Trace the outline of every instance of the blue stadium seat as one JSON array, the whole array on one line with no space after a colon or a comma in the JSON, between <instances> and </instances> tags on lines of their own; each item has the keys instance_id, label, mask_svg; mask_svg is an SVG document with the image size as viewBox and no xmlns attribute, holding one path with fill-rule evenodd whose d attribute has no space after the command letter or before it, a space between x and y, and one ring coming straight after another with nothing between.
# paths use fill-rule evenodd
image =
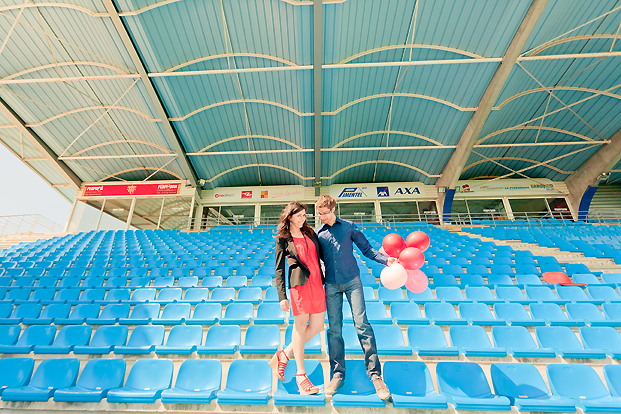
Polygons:
<instances>
[{"instance_id":1,"label":"blue stadium seat","mask_svg":"<svg viewBox=\"0 0 621 414\"><path fill-rule=\"evenodd\" d=\"M162 390L161 399L162 403L179 404L208 404L217 396L222 380L222 369L220 360L204 359L189 359L184 361L180 366L174 388Z\"/></svg>"},{"instance_id":2,"label":"blue stadium seat","mask_svg":"<svg viewBox=\"0 0 621 414\"><path fill-rule=\"evenodd\" d=\"M378 397L374 387L370 379L366 374L364 360L345 360L345 367L347 374L345 378L343 387L336 392L332 397L332 403L334 407L363 407L378 408L385 407L385 402Z\"/></svg>"},{"instance_id":3,"label":"blue stadium seat","mask_svg":"<svg viewBox=\"0 0 621 414\"><path fill-rule=\"evenodd\" d=\"M383 374L384 380L390 391L392 396L393 407L397 408L418 409L448 409L446 397L442 396L436 392L433 384L429 370L425 364L419 361L386 361L383 367Z\"/></svg>"},{"instance_id":4,"label":"blue stadium seat","mask_svg":"<svg viewBox=\"0 0 621 414\"><path fill-rule=\"evenodd\" d=\"M467 300L474 301L486 304L492 304L504 301L495 298L492 292L488 287L482 286L468 286L464 289L465 291L465 295Z\"/></svg>"},{"instance_id":5,"label":"blue stadium seat","mask_svg":"<svg viewBox=\"0 0 621 414\"><path fill-rule=\"evenodd\" d=\"M588 365L576 364L548 364L546 368L548 379L548 383L553 394L569 398L573 400L576 406L580 408L585 412L621 412L621 398L611 396L599 377L592 367Z\"/></svg>"},{"instance_id":6,"label":"blue stadium seat","mask_svg":"<svg viewBox=\"0 0 621 414\"><path fill-rule=\"evenodd\" d=\"M425 272L428 276L432 276L432 281L430 281L430 287L450 287L448 286L459 287L460 285L455 276L451 274L441 273L436 273L430 274L432 273Z\"/></svg>"},{"instance_id":7,"label":"blue stadium seat","mask_svg":"<svg viewBox=\"0 0 621 414\"><path fill-rule=\"evenodd\" d=\"M155 288L163 288L170 287L174 286L174 277L170 276L159 276L159 277L154 278L152 286ZM159 268L163 270L165 269L161 268Z\"/></svg>"},{"instance_id":8,"label":"blue stadium seat","mask_svg":"<svg viewBox=\"0 0 621 414\"><path fill-rule=\"evenodd\" d=\"M226 387L218 393L217 400L219 405L266 405L271 396L272 386L272 371L267 360L233 360L229 367L227 376Z\"/></svg>"},{"instance_id":9,"label":"blue stadium seat","mask_svg":"<svg viewBox=\"0 0 621 414\"><path fill-rule=\"evenodd\" d=\"M589 296L596 301L601 302L621 302L621 297L615 289L609 286L592 286L587 286L586 290Z\"/></svg>"},{"instance_id":10,"label":"blue stadium seat","mask_svg":"<svg viewBox=\"0 0 621 414\"><path fill-rule=\"evenodd\" d=\"M287 315L280 307L280 303L263 303L258 306L257 311L257 316L252 323L256 324L284 324L284 321Z\"/></svg>"},{"instance_id":11,"label":"blue stadium seat","mask_svg":"<svg viewBox=\"0 0 621 414\"><path fill-rule=\"evenodd\" d=\"M40 314L42 309L42 305L37 303L23 303L14 308L14 309L8 318L4 318L0 319L0 324L20 324L24 318L31 319L38 318Z\"/></svg>"},{"instance_id":12,"label":"blue stadium seat","mask_svg":"<svg viewBox=\"0 0 621 414\"><path fill-rule=\"evenodd\" d=\"M618 330L612 327L600 327L586 326L579 328L580 336L585 349L590 349L603 350L614 359L621 359L621 335Z\"/></svg>"},{"instance_id":13,"label":"blue stadium seat","mask_svg":"<svg viewBox=\"0 0 621 414\"><path fill-rule=\"evenodd\" d=\"M258 304L262 302L263 292L262 288L256 287L243 287L238 290L238 295L234 302L239 303L247 303Z\"/></svg>"},{"instance_id":14,"label":"blue stadium seat","mask_svg":"<svg viewBox=\"0 0 621 414\"><path fill-rule=\"evenodd\" d=\"M459 312L462 319L466 319L473 325L491 326L496 325L506 325L506 321L503 319L495 319L486 303L462 303L458 305Z\"/></svg>"},{"instance_id":15,"label":"blue stadium seat","mask_svg":"<svg viewBox=\"0 0 621 414\"><path fill-rule=\"evenodd\" d=\"M250 354L274 354L278 349L280 345L280 328L276 325L250 325L246 332L244 344L240 346L239 350L241 355Z\"/></svg>"},{"instance_id":16,"label":"blue stadium seat","mask_svg":"<svg viewBox=\"0 0 621 414\"><path fill-rule=\"evenodd\" d=\"M427 303L424 305L425 315L430 321L436 325L449 325L460 324L465 325L469 322L465 319L460 319L457 315L453 305L449 303Z\"/></svg>"},{"instance_id":17,"label":"blue stadium seat","mask_svg":"<svg viewBox=\"0 0 621 414\"><path fill-rule=\"evenodd\" d=\"M198 285L199 280L197 276L185 276L179 278L176 286L182 288L186 288L197 287Z\"/></svg>"},{"instance_id":18,"label":"blue stadium seat","mask_svg":"<svg viewBox=\"0 0 621 414\"><path fill-rule=\"evenodd\" d=\"M537 301L532 299L527 299L522 291L519 287L515 286L499 286L495 288L496 297L500 300L502 300L513 303L525 304L529 304Z\"/></svg>"},{"instance_id":19,"label":"blue stadium seat","mask_svg":"<svg viewBox=\"0 0 621 414\"><path fill-rule=\"evenodd\" d=\"M541 279L538 275L528 273L530 274L516 274L515 279L516 283L521 285L528 286L542 286L543 284L542 280Z\"/></svg>"},{"instance_id":20,"label":"blue stadium seat","mask_svg":"<svg viewBox=\"0 0 621 414\"><path fill-rule=\"evenodd\" d=\"M152 324L165 325L178 325L184 323L186 319L190 317L191 307L190 303L171 303L166 305L165 305L159 318L153 318L151 322Z\"/></svg>"},{"instance_id":21,"label":"blue stadium seat","mask_svg":"<svg viewBox=\"0 0 621 414\"><path fill-rule=\"evenodd\" d=\"M565 307L570 318L574 320L582 321L586 324L593 326L621 326L621 321L608 321L595 304L591 303L568 303Z\"/></svg>"},{"instance_id":22,"label":"blue stadium seat","mask_svg":"<svg viewBox=\"0 0 621 414\"><path fill-rule=\"evenodd\" d=\"M384 287L378 287L378 296L379 300L385 304L390 304L398 302L409 302L409 300L405 297L403 289L388 289Z\"/></svg>"},{"instance_id":23,"label":"blue stadium seat","mask_svg":"<svg viewBox=\"0 0 621 414\"><path fill-rule=\"evenodd\" d=\"M549 348L539 348L528 330L522 326L496 326L491 329L494 346L506 348L508 353L515 357L542 358L556 358L556 350Z\"/></svg>"},{"instance_id":24,"label":"blue stadium seat","mask_svg":"<svg viewBox=\"0 0 621 414\"><path fill-rule=\"evenodd\" d=\"M139 325L134 328L126 345L118 345L114 347L114 354L148 354L154 351L156 345L162 345L164 340L165 328L161 325Z\"/></svg>"},{"instance_id":25,"label":"blue stadium seat","mask_svg":"<svg viewBox=\"0 0 621 414\"><path fill-rule=\"evenodd\" d=\"M254 315L254 306L250 303L232 303L227 305L224 313L224 317L219 320L219 324L224 325L247 325L251 323Z\"/></svg>"},{"instance_id":26,"label":"blue stadium seat","mask_svg":"<svg viewBox=\"0 0 621 414\"><path fill-rule=\"evenodd\" d=\"M208 329L204 344L197 347L197 354L202 355L233 354L238 351L239 347L241 344L241 327L237 325L226 326L218 325L214 325Z\"/></svg>"},{"instance_id":27,"label":"blue stadium seat","mask_svg":"<svg viewBox=\"0 0 621 414\"><path fill-rule=\"evenodd\" d=\"M320 333L316 334L311 340L306 343L304 349L305 354L312 354L317 355L322 353L321 346L321 342ZM292 339L292 335L293 325L289 324L285 331L285 336L284 347L288 346Z\"/></svg>"},{"instance_id":28,"label":"blue stadium seat","mask_svg":"<svg viewBox=\"0 0 621 414\"><path fill-rule=\"evenodd\" d=\"M185 324L190 325L211 325L217 323L222 316L222 305L215 303L199 303L194 307L194 311L191 318L185 320Z\"/></svg>"},{"instance_id":29,"label":"blue stadium seat","mask_svg":"<svg viewBox=\"0 0 621 414\"><path fill-rule=\"evenodd\" d=\"M78 326L65 326L59 331L52 345L35 345L33 349L35 354L69 354L75 346L87 346L91 338L92 328L90 325L80 325Z\"/></svg>"},{"instance_id":30,"label":"blue stadium seat","mask_svg":"<svg viewBox=\"0 0 621 414\"><path fill-rule=\"evenodd\" d=\"M107 396L109 390L121 387L125 376L126 367L126 363L124 359L91 359L85 365L75 386L71 387L58 389L54 394L54 401L61 402L100 402L103 398Z\"/></svg>"},{"instance_id":31,"label":"blue stadium seat","mask_svg":"<svg viewBox=\"0 0 621 414\"><path fill-rule=\"evenodd\" d=\"M28 385L12 388L5 388L2 395L2 401L47 401L54 394L57 389L62 388L70 387L75 385L80 366L79 360L74 358L62 358L58 359L47 359L41 362L31 379Z\"/></svg>"},{"instance_id":32,"label":"blue stadium seat","mask_svg":"<svg viewBox=\"0 0 621 414\"><path fill-rule=\"evenodd\" d=\"M497 274L491 274L487 275L487 283L488 285L507 286L514 286L515 284L513 280L509 275Z\"/></svg>"},{"instance_id":33,"label":"blue stadium seat","mask_svg":"<svg viewBox=\"0 0 621 414\"><path fill-rule=\"evenodd\" d=\"M34 369L34 359L30 358L0 358L0 396L6 388L17 388L25 386L29 383Z\"/></svg>"},{"instance_id":34,"label":"blue stadium seat","mask_svg":"<svg viewBox=\"0 0 621 414\"><path fill-rule=\"evenodd\" d=\"M266 289L269 287L273 286L273 278L269 276L254 276L251 280L251 286L254 287L258 287L262 289Z\"/></svg>"},{"instance_id":35,"label":"blue stadium seat","mask_svg":"<svg viewBox=\"0 0 621 414\"><path fill-rule=\"evenodd\" d=\"M559 299L573 302L582 302L601 303L600 301L594 300L589 298L583 288L576 286L564 286L556 285L556 292Z\"/></svg>"},{"instance_id":36,"label":"blue stadium seat","mask_svg":"<svg viewBox=\"0 0 621 414\"><path fill-rule=\"evenodd\" d=\"M66 302L74 305L83 304L92 304L96 301L103 301L106 292L104 289L92 288L83 289L82 292L77 300L69 300Z\"/></svg>"},{"instance_id":37,"label":"blue stadium seat","mask_svg":"<svg viewBox=\"0 0 621 414\"><path fill-rule=\"evenodd\" d=\"M534 318L538 319L542 319L546 321L546 324L556 326L580 326L584 325L584 321L569 320L559 305L552 303L532 303L529 307Z\"/></svg>"},{"instance_id":38,"label":"blue stadium seat","mask_svg":"<svg viewBox=\"0 0 621 414\"><path fill-rule=\"evenodd\" d=\"M606 353L600 349L585 349L571 329L563 326L546 326L544 327L536 327L535 330L537 341L540 347L552 348L556 350L558 354L565 358L584 358L601 359L606 358Z\"/></svg>"},{"instance_id":39,"label":"blue stadium seat","mask_svg":"<svg viewBox=\"0 0 621 414\"><path fill-rule=\"evenodd\" d=\"M417 293L412 292L406 289L406 296L410 301L423 304L429 302L440 302L440 300L434 297L431 289L428 286L423 292Z\"/></svg>"},{"instance_id":40,"label":"blue stadium seat","mask_svg":"<svg viewBox=\"0 0 621 414\"><path fill-rule=\"evenodd\" d=\"M248 280L246 276L231 276L226 279L226 287L237 289L248 286Z\"/></svg>"},{"instance_id":41,"label":"blue stadium seat","mask_svg":"<svg viewBox=\"0 0 621 414\"><path fill-rule=\"evenodd\" d=\"M126 303L122 304L109 304L105 305L98 318L87 318L85 323L92 325L112 325L118 323L120 318L128 318L130 311L130 305Z\"/></svg>"},{"instance_id":42,"label":"blue stadium seat","mask_svg":"<svg viewBox=\"0 0 621 414\"><path fill-rule=\"evenodd\" d=\"M159 303L141 303L134 306L129 318L119 318L118 324L135 325L145 325L150 323L153 319L158 317L160 312L161 307Z\"/></svg>"},{"instance_id":43,"label":"blue stadium seat","mask_svg":"<svg viewBox=\"0 0 621 414\"><path fill-rule=\"evenodd\" d=\"M536 367L530 364L522 363L495 363L491 365L490 372L494 389L496 394L507 397L509 400L518 410L528 412L573 412L576 410L575 405L571 399L564 397L550 395L548 388Z\"/></svg>"},{"instance_id":44,"label":"blue stadium seat","mask_svg":"<svg viewBox=\"0 0 621 414\"><path fill-rule=\"evenodd\" d=\"M274 395L274 406L299 406L304 407L319 406L323 407L325 404L325 394L323 393L324 383L323 371L319 361L306 359L304 365L307 375L312 384L319 388L319 393L314 395L300 395L298 386L294 376L296 369L295 364L288 364L285 370L285 382L278 381L278 385Z\"/></svg>"},{"instance_id":45,"label":"blue stadium seat","mask_svg":"<svg viewBox=\"0 0 621 414\"><path fill-rule=\"evenodd\" d=\"M183 291L181 288L175 287L170 287L168 288L162 288L154 301L162 304L176 302L181 300Z\"/></svg>"},{"instance_id":46,"label":"blue stadium seat","mask_svg":"<svg viewBox=\"0 0 621 414\"><path fill-rule=\"evenodd\" d=\"M526 286L525 290L527 297L534 300L543 302L548 303L560 304L564 304L571 301L567 299L563 299L559 298L555 295L554 290L547 286Z\"/></svg>"},{"instance_id":47,"label":"blue stadium seat","mask_svg":"<svg viewBox=\"0 0 621 414\"><path fill-rule=\"evenodd\" d=\"M400 326L390 324L392 325L375 325L373 328L375 334L377 349L377 353L380 355L412 355L412 348L406 345L404 339Z\"/></svg>"},{"instance_id":48,"label":"blue stadium seat","mask_svg":"<svg viewBox=\"0 0 621 414\"><path fill-rule=\"evenodd\" d=\"M17 325L4 325L0 327L0 346L10 345L14 345L17 341L21 332L21 326Z\"/></svg>"},{"instance_id":49,"label":"blue stadium seat","mask_svg":"<svg viewBox=\"0 0 621 414\"><path fill-rule=\"evenodd\" d=\"M214 288L212 292L211 297L208 302L212 302L216 303L227 304L233 302L235 298L235 289L228 287L217 287L219 288Z\"/></svg>"},{"instance_id":50,"label":"blue stadium seat","mask_svg":"<svg viewBox=\"0 0 621 414\"><path fill-rule=\"evenodd\" d=\"M77 304L73 309L67 318L54 318L54 323L57 325L79 325L84 323L87 318L98 318L100 311L100 305L94 304Z\"/></svg>"},{"instance_id":51,"label":"blue stadium seat","mask_svg":"<svg viewBox=\"0 0 621 414\"><path fill-rule=\"evenodd\" d=\"M454 405L456 410L510 411L510 402L506 397L493 394L483 371L479 365L471 362L439 362L436 367L437 382L439 391L447 397L448 402Z\"/></svg>"},{"instance_id":52,"label":"blue stadium seat","mask_svg":"<svg viewBox=\"0 0 621 414\"><path fill-rule=\"evenodd\" d=\"M497 319L503 319L512 325L525 326L541 326L545 325L545 321L541 319L531 319L524 306L518 303L498 303L494 305L494 311L496 314Z\"/></svg>"},{"instance_id":53,"label":"blue stadium seat","mask_svg":"<svg viewBox=\"0 0 621 414\"><path fill-rule=\"evenodd\" d=\"M416 324L428 324L429 322L428 318L423 318L418 303L401 303L397 302L390 305L390 311L393 323L405 325Z\"/></svg>"},{"instance_id":54,"label":"blue stadium seat","mask_svg":"<svg viewBox=\"0 0 621 414\"><path fill-rule=\"evenodd\" d=\"M435 291L437 299L443 300L445 302L456 304L464 302L470 302L470 300L465 299L461 289L456 286L442 286L440 287L436 287Z\"/></svg>"},{"instance_id":55,"label":"blue stadium seat","mask_svg":"<svg viewBox=\"0 0 621 414\"><path fill-rule=\"evenodd\" d=\"M155 301L156 289L154 288L139 288L135 289L131 296L129 303L132 304L143 304L146 302Z\"/></svg>"},{"instance_id":56,"label":"blue stadium seat","mask_svg":"<svg viewBox=\"0 0 621 414\"><path fill-rule=\"evenodd\" d=\"M165 345L155 345L155 353L158 355L167 354L188 355L193 353L202 342L203 330L201 326L195 325L181 325L177 326L174 326L170 331Z\"/></svg>"},{"instance_id":57,"label":"blue stadium seat","mask_svg":"<svg viewBox=\"0 0 621 414\"><path fill-rule=\"evenodd\" d=\"M588 285L598 285L602 284L602 283L598 277L593 274L589 273L576 273L571 276L575 284L576 283L585 283Z\"/></svg>"},{"instance_id":58,"label":"blue stadium seat","mask_svg":"<svg viewBox=\"0 0 621 414\"><path fill-rule=\"evenodd\" d=\"M620 365L604 365L603 370L605 380L611 395L618 398L621 396L621 373L619 369Z\"/></svg>"},{"instance_id":59,"label":"blue stadium seat","mask_svg":"<svg viewBox=\"0 0 621 414\"><path fill-rule=\"evenodd\" d=\"M153 403L160 398L162 391L171 387L172 383L173 369L173 362L169 359L139 359L132 365L124 387L111 389L108 393L107 398L108 403Z\"/></svg>"},{"instance_id":60,"label":"blue stadium seat","mask_svg":"<svg viewBox=\"0 0 621 414\"><path fill-rule=\"evenodd\" d=\"M213 289L217 287L221 287L223 285L223 281L222 277L218 276L207 276L202 279L202 282L200 286L205 288L205 287L209 289Z\"/></svg>"},{"instance_id":61,"label":"blue stadium seat","mask_svg":"<svg viewBox=\"0 0 621 414\"><path fill-rule=\"evenodd\" d=\"M0 346L0 353L29 354L36 345L49 345L52 343L56 333L56 326L51 326L33 325L35 326L30 326L25 329L15 344L16 345L6 345Z\"/></svg>"},{"instance_id":62,"label":"blue stadium seat","mask_svg":"<svg viewBox=\"0 0 621 414\"><path fill-rule=\"evenodd\" d=\"M129 288L114 288L109 290L105 297L103 301L96 301L93 303L100 303L107 304L125 302L130 301L131 291Z\"/></svg>"},{"instance_id":63,"label":"blue stadium seat","mask_svg":"<svg viewBox=\"0 0 621 414\"><path fill-rule=\"evenodd\" d=\"M195 304L206 302L209 298L209 289L204 287L191 287L186 290L183 299L178 302L186 303Z\"/></svg>"},{"instance_id":64,"label":"blue stadium seat","mask_svg":"<svg viewBox=\"0 0 621 414\"><path fill-rule=\"evenodd\" d=\"M95 332L88 346L76 346L72 349L74 354L108 354L117 346L122 346L126 344L128 333L128 326L120 326L114 325L112 326L100 326Z\"/></svg>"},{"instance_id":65,"label":"blue stadium seat","mask_svg":"<svg viewBox=\"0 0 621 414\"><path fill-rule=\"evenodd\" d=\"M414 352L421 356L455 356L459 355L459 351L457 347L452 346L448 346L444 332L440 326L432 325L426 325L418 326L412 325L407 328L408 341Z\"/></svg>"},{"instance_id":66,"label":"blue stadium seat","mask_svg":"<svg viewBox=\"0 0 621 414\"><path fill-rule=\"evenodd\" d=\"M603 283L607 284L616 285L621 284L621 273L614 273L610 274L602 274L601 277Z\"/></svg>"},{"instance_id":67,"label":"blue stadium seat","mask_svg":"<svg viewBox=\"0 0 621 414\"><path fill-rule=\"evenodd\" d=\"M449 334L451 339L452 345L458 347L466 356L487 357L502 357L507 356L507 350L503 347L493 347L488 336L483 327L479 326L451 326L449 329Z\"/></svg>"}]
</instances>

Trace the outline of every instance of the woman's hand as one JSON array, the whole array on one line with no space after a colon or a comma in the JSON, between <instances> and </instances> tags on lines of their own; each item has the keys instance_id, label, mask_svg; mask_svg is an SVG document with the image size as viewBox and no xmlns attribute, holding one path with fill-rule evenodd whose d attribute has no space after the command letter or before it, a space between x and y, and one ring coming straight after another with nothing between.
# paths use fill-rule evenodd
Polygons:
<instances>
[{"instance_id":1,"label":"woman's hand","mask_svg":"<svg viewBox=\"0 0 621 414\"><path fill-rule=\"evenodd\" d=\"M287 299L280 301L280 306L283 311L288 312L289 310L289 303Z\"/></svg>"}]
</instances>

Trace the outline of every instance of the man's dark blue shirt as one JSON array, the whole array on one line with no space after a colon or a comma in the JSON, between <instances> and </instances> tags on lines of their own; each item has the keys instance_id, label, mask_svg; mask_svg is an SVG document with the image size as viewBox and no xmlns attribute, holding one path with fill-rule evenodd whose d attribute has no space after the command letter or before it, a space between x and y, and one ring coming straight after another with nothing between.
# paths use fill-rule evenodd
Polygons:
<instances>
[{"instance_id":1,"label":"man's dark blue shirt","mask_svg":"<svg viewBox=\"0 0 621 414\"><path fill-rule=\"evenodd\" d=\"M353 253L353 243L355 243L363 254L367 257L375 261L386 265L388 257L373 249L368 241L353 222L336 217L336 221L332 226L324 224L316 230L323 252L323 257L325 269L325 282L331 284L341 284L349 282L359 275L359 268Z\"/></svg>"}]
</instances>

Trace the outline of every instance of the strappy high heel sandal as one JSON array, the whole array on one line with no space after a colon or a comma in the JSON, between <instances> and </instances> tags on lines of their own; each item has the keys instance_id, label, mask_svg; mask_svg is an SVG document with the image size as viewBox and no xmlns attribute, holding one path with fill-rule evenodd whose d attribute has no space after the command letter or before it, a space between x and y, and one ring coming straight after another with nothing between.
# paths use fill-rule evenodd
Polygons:
<instances>
[{"instance_id":1,"label":"strappy high heel sandal","mask_svg":"<svg viewBox=\"0 0 621 414\"><path fill-rule=\"evenodd\" d=\"M285 369L289 360L286 354L282 349L275 354L269 362L269 364L272 368L272 369L276 370L276 374L280 381L285 381L284 374ZM281 355L285 357L285 362L281 362Z\"/></svg>"},{"instance_id":2,"label":"strappy high heel sandal","mask_svg":"<svg viewBox=\"0 0 621 414\"><path fill-rule=\"evenodd\" d=\"M296 382L298 386L301 395L306 395L317 394L319 391L318 387L313 385L308 378L306 373L302 374L298 374L294 375L296 378Z\"/></svg>"}]
</instances>

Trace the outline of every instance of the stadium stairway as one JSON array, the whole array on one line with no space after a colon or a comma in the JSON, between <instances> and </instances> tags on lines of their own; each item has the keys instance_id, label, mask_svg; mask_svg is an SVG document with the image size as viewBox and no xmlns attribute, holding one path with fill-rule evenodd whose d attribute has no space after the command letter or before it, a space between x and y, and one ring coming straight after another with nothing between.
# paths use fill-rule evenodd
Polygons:
<instances>
[{"instance_id":1,"label":"stadium stairway","mask_svg":"<svg viewBox=\"0 0 621 414\"><path fill-rule=\"evenodd\" d=\"M207 233L149 232L91 232L22 244L0 251L0 376L0 409L7 413L72 411L117 412L349 412L376 409L399 413L412 408L443 413L468 411L621 412L619 361L621 357L621 315L620 274L592 272L587 288L545 285L540 276L546 265L561 266L576 280L569 260L524 248L440 228L406 223L390 229L377 225L365 225L363 231L376 249L385 235L395 231L404 236L415 229L429 233L433 244L425 253L430 288L420 294L382 288L378 280L383 267L356 253L367 303L367 316L374 327L384 376L393 394L392 403L379 400L364 371L363 358L348 306L344 304L344 335L348 373L345 387L333 397L299 395L292 379L296 364L288 364L285 383L279 383L266 364L276 349L291 340L291 316L280 312L273 282L274 257L272 229L214 229ZM306 367L312 382L320 386L330 380L325 331L306 346ZM531 274L520 273L520 263L528 263Z\"/></svg>"}]
</instances>

